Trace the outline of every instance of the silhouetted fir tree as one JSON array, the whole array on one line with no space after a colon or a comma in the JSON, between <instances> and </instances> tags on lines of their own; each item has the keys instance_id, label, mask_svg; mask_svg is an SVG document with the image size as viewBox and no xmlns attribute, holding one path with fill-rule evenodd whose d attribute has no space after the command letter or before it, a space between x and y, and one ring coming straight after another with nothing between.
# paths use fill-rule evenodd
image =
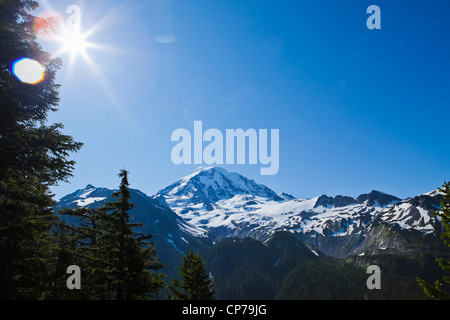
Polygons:
<instances>
[{"instance_id":1,"label":"silhouetted fir tree","mask_svg":"<svg viewBox=\"0 0 450 320\"><path fill-rule=\"evenodd\" d=\"M179 271L180 280L174 279L170 285L169 283L169 291L168 295L169 299L178 300L213 300L214 296L213 281L211 277L207 272L206 264L200 254L189 251L183 257L183 261Z\"/></svg>"},{"instance_id":2,"label":"silhouetted fir tree","mask_svg":"<svg viewBox=\"0 0 450 320\"><path fill-rule=\"evenodd\" d=\"M77 226L74 230L76 236L74 237L75 245L75 264L79 266L83 272L83 284L80 291L80 297L83 299L90 299L95 300L102 299L106 299L104 281L104 275L105 263L102 258L102 251L98 244L98 239L102 233L101 226L102 224L101 217L97 210L82 207L74 209L64 209L61 214L74 216L78 218Z\"/></svg>"},{"instance_id":3,"label":"silhouetted fir tree","mask_svg":"<svg viewBox=\"0 0 450 320\"><path fill-rule=\"evenodd\" d=\"M53 288L51 294L48 298L56 300L65 299L103 299L104 291L100 281L104 265L98 255L98 249L96 245L96 240L101 231L96 228L98 221L98 215L95 210L82 207L74 209L65 209L59 212L62 216L72 216L73 221L77 221L76 224L70 225L61 220L54 229L54 234L56 245L56 253L53 264L49 265L49 269L53 271ZM82 271L83 284L80 290L68 290L66 284L68 276L66 272L68 266L77 265Z\"/></svg>"},{"instance_id":4,"label":"silhouetted fir tree","mask_svg":"<svg viewBox=\"0 0 450 320\"><path fill-rule=\"evenodd\" d=\"M436 212L436 216L439 217L442 224L444 228L441 237L446 245L450 246L450 182L444 182L443 187L438 189L444 193L443 199L441 202L441 206L440 210ZM437 280L434 284L434 286L419 278L416 279L419 285L423 287L425 293L430 297L437 300L450 300L450 294L443 289L443 284ZM440 257L437 261L440 267L445 271L450 272L450 262ZM450 284L450 276L444 276L443 279L445 283Z\"/></svg>"},{"instance_id":5,"label":"silhouetted fir tree","mask_svg":"<svg viewBox=\"0 0 450 320\"><path fill-rule=\"evenodd\" d=\"M113 197L118 199L114 202L108 202L99 209L99 227L102 231L97 239L98 254L102 260L104 267L102 271L104 276L103 280L106 294L105 299L129 300L144 299L150 298L163 287L163 274L155 272L164 267L158 260L154 243L150 240L152 236L139 233L133 230L144 225L137 223L131 223L128 211L135 206L130 201L131 196L128 187L128 172L122 169L118 176L122 178L118 192L113 193Z\"/></svg>"},{"instance_id":6,"label":"silhouetted fir tree","mask_svg":"<svg viewBox=\"0 0 450 320\"><path fill-rule=\"evenodd\" d=\"M60 220L54 229L54 234L56 246L55 254L53 258L53 263L49 263L47 266L50 271L53 275L52 280L52 289L48 296L42 298L57 300L63 299L78 298L78 291L68 290L66 284L66 280L68 276L66 272L68 266L75 264L76 258L76 241L75 239L77 235L74 226L71 226Z\"/></svg>"},{"instance_id":7,"label":"silhouetted fir tree","mask_svg":"<svg viewBox=\"0 0 450 320\"><path fill-rule=\"evenodd\" d=\"M2 0L0 4L0 229L0 299L36 299L46 295L51 289L52 282L47 266L54 252L55 246L51 231L57 220L52 208L54 204L49 187L69 178L73 169L74 162L67 159L70 152L75 152L81 148L81 144L74 141L70 136L64 135L59 131L64 127L60 124L46 125L48 113L56 111L59 102L58 93L58 85L54 83L55 75L62 62L57 59L53 60L48 53L44 52L36 41L36 35L32 25L37 21L42 31L51 27L51 21L34 18L29 12L38 6L37 1L25 0ZM45 78L40 82L33 85L21 82L12 74L11 67L13 62L21 58L29 58L38 61L45 69Z\"/></svg>"},{"instance_id":8,"label":"silhouetted fir tree","mask_svg":"<svg viewBox=\"0 0 450 320\"><path fill-rule=\"evenodd\" d=\"M143 225L138 223L131 223L128 211L135 207L130 201L131 196L128 186L128 172L122 170L119 175L122 179L119 190L113 194L114 202L108 202L98 209L79 208L61 210L60 214L64 216L71 216L76 222L77 226L72 229L73 233L71 237L75 248L73 257L76 265L80 267L83 273L83 284L81 290L71 293L66 292L59 296L65 299L77 298L82 299L112 300L116 299L120 300L125 299L131 300L152 298L163 286L164 274L155 272L163 267L156 257L156 248L151 240L152 236L139 233L133 230ZM57 279L66 279L67 275L60 272Z\"/></svg>"},{"instance_id":9,"label":"silhouetted fir tree","mask_svg":"<svg viewBox=\"0 0 450 320\"><path fill-rule=\"evenodd\" d=\"M102 232L98 226L102 224L100 216L96 210L83 207L73 209L67 208L58 212L63 218L54 229L54 233L55 241L57 245L55 261L51 268L53 275L53 288L49 299L105 299L104 280L104 272L105 264L101 257L101 251L97 244L97 239ZM66 270L67 266L75 264L82 270L82 283L81 290L68 290L66 284L67 277ZM64 221L68 216L74 225L69 225Z\"/></svg>"}]
</instances>

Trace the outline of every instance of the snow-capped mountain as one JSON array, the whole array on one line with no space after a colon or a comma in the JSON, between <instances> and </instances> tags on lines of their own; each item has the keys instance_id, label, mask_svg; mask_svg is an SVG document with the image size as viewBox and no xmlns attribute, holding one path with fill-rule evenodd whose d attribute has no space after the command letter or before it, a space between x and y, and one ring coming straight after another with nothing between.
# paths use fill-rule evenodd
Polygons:
<instances>
[{"instance_id":1,"label":"snow-capped mountain","mask_svg":"<svg viewBox=\"0 0 450 320\"><path fill-rule=\"evenodd\" d=\"M386 232L377 234L380 224L387 230L398 227L402 230L413 230L425 235L434 233L437 221L432 212L438 208L442 195L436 191L403 200L379 191L372 191L354 198L340 195L333 197L322 195L309 199L297 199L286 193L279 194L267 187L243 176L217 167L201 167L189 175L184 177L150 197L137 190L132 190L132 200L137 206L131 213L135 220L144 224L150 233L157 234L179 252L185 250L198 239L208 239L213 240L218 237L250 237L260 240L267 240L274 232L282 230L288 231L304 242L313 245L323 253L338 257L365 253L370 246L371 253L377 251L389 252L388 241L380 242L382 237L386 237ZM112 190L90 186L59 199L58 208L84 206L95 208L111 199ZM390 246L399 249L398 242Z\"/></svg>"},{"instance_id":2,"label":"snow-capped mountain","mask_svg":"<svg viewBox=\"0 0 450 320\"><path fill-rule=\"evenodd\" d=\"M435 230L436 218L432 213L440 208L440 202L444 196L439 190L435 190L412 198L406 199L397 203L388 209L383 211L379 218L385 223L391 225L397 225L403 229L408 230L415 230L425 234L431 233Z\"/></svg>"},{"instance_id":3,"label":"snow-capped mountain","mask_svg":"<svg viewBox=\"0 0 450 320\"><path fill-rule=\"evenodd\" d=\"M158 192L156 197L163 197L168 203L171 207L176 208L185 204L195 204L203 203L207 209L212 209L207 205L222 200L229 199L239 194L257 196L273 200L280 201L284 199L267 187L243 176L239 174L230 172L220 167L199 167L191 174L179 180Z\"/></svg>"},{"instance_id":4,"label":"snow-capped mountain","mask_svg":"<svg viewBox=\"0 0 450 320\"><path fill-rule=\"evenodd\" d=\"M355 233L366 227L372 221L374 216L388 206L400 201L399 198L377 191L373 191L367 194L363 194L356 198L342 196L330 197L323 195L310 199L296 199L286 194L279 195L269 188L244 177L236 173L231 173L222 168L209 167L197 169L192 173L157 193L155 197L165 203L186 221L199 228L206 233L213 230L223 236L249 236L263 240L275 231L280 229L312 236L320 235L325 236L335 236Z\"/></svg>"},{"instance_id":5,"label":"snow-capped mountain","mask_svg":"<svg viewBox=\"0 0 450 320\"><path fill-rule=\"evenodd\" d=\"M359 245L364 241L366 232L376 223L382 222L388 226L397 226L406 230L415 230L425 234L434 233L436 220L431 213L439 206L440 195L437 191L410 199L402 200L394 196L378 191L362 194L355 198L338 195L334 197L323 195L310 199L297 199L285 193L278 194L266 187L235 173L231 173L222 168L209 167L199 169L157 193L154 197L165 203L175 212L205 235L247 237L264 240L276 231L287 230L305 242L313 244L324 253L341 257L352 253L358 248L359 252L364 251ZM348 242L343 246L341 241ZM343 252L342 247L346 248Z\"/></svg>"},{"instance_id":6,"label":"snow-capped mountain","mask_svg":"<svg viewBox=\"0 0 450 320\"><path fill-rule=\"evenodd\" d=\"M106 188L97 188L90 184L88 184L85 188L77 190L73 193L69 194L58 200L58 207L70 208L72 209L78 207L90 207L94 204L98 202L103 202L112 195L114 191Z\"/></svg>"}]
</instances>

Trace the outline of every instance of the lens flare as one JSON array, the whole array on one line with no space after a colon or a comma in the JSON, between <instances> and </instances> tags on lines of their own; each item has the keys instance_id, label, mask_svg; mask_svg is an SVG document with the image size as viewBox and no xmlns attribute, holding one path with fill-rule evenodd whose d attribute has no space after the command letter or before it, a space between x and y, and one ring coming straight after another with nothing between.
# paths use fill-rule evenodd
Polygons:
<instances>
[{"instance_id":1,"label":"lens flare","mask_svg":"<svg viewBox=\"0 0 450 320\"><path fill-rule=\"evenodd\" d=\"M45 70L43 66L37 61L32 59L26 58L22 58L12 63L12 72L18 79L24 83L31 84L36 84L40 82L44 79L45 74Z\"/></svg>"}]
</instances>

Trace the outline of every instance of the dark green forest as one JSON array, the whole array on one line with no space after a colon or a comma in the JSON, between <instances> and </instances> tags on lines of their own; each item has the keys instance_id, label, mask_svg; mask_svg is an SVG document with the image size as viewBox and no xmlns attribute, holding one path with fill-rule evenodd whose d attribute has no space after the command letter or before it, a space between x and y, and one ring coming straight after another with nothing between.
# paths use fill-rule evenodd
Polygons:
<instances>
[{"instance_id":1,"label":"dark green forest","mask_svg":"<svg viewBox=\"0 0 450 320\"><path fill-rule=\"evenodd\" d=\"M391 255L369 256L356 256L345 259L337 259L321 255L317 256L302 243L286 232L277 232L265 244L253 239L236 239L230 238L224 239L208 250L205 256L210 269L214 275L216 295L217 299L270 299L291 300L296 299L309 300L362 300L367 299L396 300L425 299L429 298L418 284L415 277L419 276L431 281L442 277L444 273L436 263L435 258L427 254L416 256L395 256ZM373 264L379 266L382 271L381 276L381 289L367 289L366 282L368 278L367 267Z\"/></svg>"}]
</instances>

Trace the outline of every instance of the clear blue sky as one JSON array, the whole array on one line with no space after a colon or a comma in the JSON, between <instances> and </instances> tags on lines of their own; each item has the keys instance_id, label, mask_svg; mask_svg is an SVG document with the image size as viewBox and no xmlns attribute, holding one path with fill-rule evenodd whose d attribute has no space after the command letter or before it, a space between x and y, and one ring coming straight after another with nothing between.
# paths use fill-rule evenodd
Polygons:
<instances>
[{"instance_id":1,"label":"clear blue sky","mask_svg":"<svg viewBox=\"0 0 450 320\"><path fill-rule=\"evenodd\" d=\"M66 8L74 3L82 9L82 31L98 26L87 41L111 48L106 50L86 49L94 68L79 55L69 69L69 54L63 54L64 67L58 73L61 100L60 110L48 119L52 122L63 122L66 133L85 144L81 151L71 157L77 162L73 179L53 189L58 198L88 184L112 188L119 184L117 174L121 168L129 169L131 186L150 195L194 170L196 165L173 165L170 156L174 143L170 141L171 132L179 127L193 130L193 120L202 120L205 129L280 129L280 169L276 176L260 176L260 165L223 165L227 170L241 173L280 192L288 192L299 198L312 197L322 194L355 196L375 189L404 198L433 190L450 178L450 44L449 1L314 0L288 1L248 0L244 1L216 0L96 1L43 0L39 12L51 8L67 18ZM366 8L373 3L381 8L381 30L368 30ZM53 50L56 44L43 42L44 49Z\"/></svg>"}]
</instances>

